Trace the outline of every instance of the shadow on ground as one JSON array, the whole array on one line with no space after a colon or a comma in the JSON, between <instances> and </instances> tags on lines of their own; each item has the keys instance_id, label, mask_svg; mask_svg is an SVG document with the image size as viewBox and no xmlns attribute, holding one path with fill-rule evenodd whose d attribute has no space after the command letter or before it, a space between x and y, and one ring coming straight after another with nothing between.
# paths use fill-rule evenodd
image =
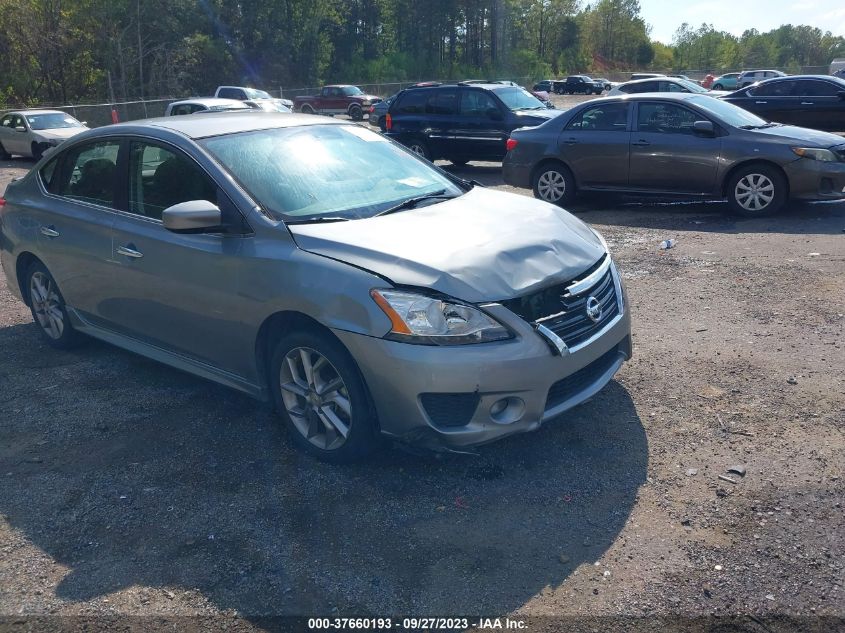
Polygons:
<instances>
[{"instance_id":1,"label":"shadow on ground","mask_svg":"<svg viewBox=\"0 0 845 633\"><path fill-rule=\"evenodd\" d=\"M647 440L630 395L614 381L592 401L535 432L482 448L479 456L419 457L392 448L367 464L339 467L318 463L291 449L270 410L236 393L97 342L73 352L60 353L44 347L30 324L0 329L0 346L8 358L0 369L0 400L9 414L0 429L0 512L26 539L69 570L56 588L58 598L79 603L132 586L199 590L213 605L249 616L322 613L387 614L503 613L515 609L547 587L560 585L579 564L596 561L615 539L626 522L647 472Z\"/></svg>"}]
</instances>

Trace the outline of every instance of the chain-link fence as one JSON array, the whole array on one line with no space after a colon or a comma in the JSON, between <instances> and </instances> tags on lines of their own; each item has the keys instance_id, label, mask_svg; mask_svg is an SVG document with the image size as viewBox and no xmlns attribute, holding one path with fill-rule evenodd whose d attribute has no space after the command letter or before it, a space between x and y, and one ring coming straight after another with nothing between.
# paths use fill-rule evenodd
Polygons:
<instances>
[{"instance_id":1,"label":"chain-link fence","mask_svg":"<svg viewBox=\"0 0 845 633\"><path fill-rule=\"evenodd\" d=\"M89 127L97 127L113 123L113 111L120 122L163 116L168 104L187 97L169 97L116 103L86 104L50 106L65 111L81 121L85 121ZM635 72L663 72L667 74L683 74L696 81L702 81L707 74L719 75L728 72L742 72L742 69L713 71L689 69L674 73L670 70L661 71L653 70L619 70L588 73L595 77L602 77L615 82L628 81ZM385 97L391 96L403 89L425 80L415 81L364 83L355 84L365 93ZM321 89L319 86L294 88L279 87L267 90L272 96L293 99L298 96L317 95ZM773 68L789 74L828 74L829 66L807 66L799 69L793 68ZM509 80L529 88L541 78L518 77L516 78L497 78ZM445 83L454 82L457 80L430 80Z\"/></svg>"}]
</instances>

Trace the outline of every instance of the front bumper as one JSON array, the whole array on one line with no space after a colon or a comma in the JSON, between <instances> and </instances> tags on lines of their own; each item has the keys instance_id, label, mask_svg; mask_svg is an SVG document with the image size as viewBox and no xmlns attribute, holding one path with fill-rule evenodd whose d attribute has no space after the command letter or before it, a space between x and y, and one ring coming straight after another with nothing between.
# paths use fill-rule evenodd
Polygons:
<instances>
[{"instance_id":1,"label":"front bumper","mask_svg":"<svg viewBox=\"0 0 845 633\"><path fill-rule=\"evenodd\" d=\"M783 166L789 180L790 194L792 198L803 200L836 200L845 199L845 161L833 162L820 161L802 158Z\"/></svg>"},{"instance_id":2,"label":"front bumper","mask_svg":"<svg viewBox=\"0 0 845 633\"><path fill-rule=\"evenodd\" d=\"M632 353L630 316L626 305L623 313L590 340L563 355L558 355L530 324L499 304L487 307L490 314L508 326L516 335L513 340L485 344L444 347L413 345L341 331L334 331L358 363L373 399L383 433L402 441L432 447L461 448L485 443L510 435L535 430L544 422L587 400L604 387ZM432 411L423 394L463 396L463 405L470 399L467 421L459 425L444 425L432 417ZM517 404L504 415L495 415L494 404L504 400Z\"/></svg>"}]
</instances>

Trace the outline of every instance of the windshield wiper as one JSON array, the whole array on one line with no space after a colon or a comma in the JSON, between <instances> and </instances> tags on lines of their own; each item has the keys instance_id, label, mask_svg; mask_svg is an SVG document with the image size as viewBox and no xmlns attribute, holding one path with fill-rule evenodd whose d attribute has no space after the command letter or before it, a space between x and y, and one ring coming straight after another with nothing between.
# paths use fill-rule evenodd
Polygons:
<instances>
[{"instance_id":1,"label":"windshield wiper","mask_svg":"<svg viewBox=\"0 0 845 633\"><path fill-rule=\"evenodd\" d=\"M329 216L324 217L319 217L296 220L284 220L285 224L290 225L311 224L326 223L330 223L350 220L352 218Z\"/></svg>"},{"instance_id":2,"label":"windshield wiper","mask_svg":"<svg viewBox=\"0 0 845 633\"><path fill-rule=\"evenodd\" d=\"M373 217L381 216L416 207L421 202L431 199L450 199L456 196L449 195L445 195L446 191L445 188L437 191L427 194L410 198L399 203L374 215Z\"/></svg>"}]
</instances>

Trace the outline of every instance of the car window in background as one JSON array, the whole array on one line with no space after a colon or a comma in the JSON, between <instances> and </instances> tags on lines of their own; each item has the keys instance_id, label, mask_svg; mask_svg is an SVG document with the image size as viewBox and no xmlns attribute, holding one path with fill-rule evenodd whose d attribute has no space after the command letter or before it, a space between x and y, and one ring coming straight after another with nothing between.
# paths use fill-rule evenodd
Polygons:
<instances>
[{"instance_id":1,"label":"car window in background","mask_svg":"<svg viewBox=\"0 0 845 633\"><path fill-rule=\"evenodd\" d=\"M120 145L120 141L101 141L75 147L65 155L58 181L55 186L51 185L51 189L60 195L77 200L113 207L114 200L117 159Z\"/></svg>"},{"instance_id":2,"label":"car window in background","mask_svg":"<svg viewBox=\"0 0 845 633\"><path fill-rule=\"evenodd\" d=\"M709 91L700 85L690 80L684 79L680 79L673 83L679 84L685 88L688 92L701 94L702 93L706 93Z\"/></svg>"},{"instance_id":3,"label":"car window in background","mask_svg":"<svg viewBox=\"0 0 845 633\"><path fill-rule=\"evenodd\" d=\"M271 96L266 91L248 88L245 91L246 96L250 99L271 99Z\"/></svg>"},{"instance_id":4,"label":"car window in background","mask_svg":"<svg viewBox=\"0 0 845 633\"><path fill-rule=\"evenodd\" d=\"M660 92L689 92L680 85L673 82L660 82Z\"/></svg>"},{"instance_id":5,"label":"car window in background","mask_svg":"<svg viewBox=\"0 0 845 633\"><path fill-rule=\"evenodd\" d=\"M655 81L645 82L632 84L621 86L620 85L619 90L626 93L633 94L649 92L659 92L659 82Z\"/></svg>"},{"instance_id":6,"label":"car window in background","mask_svg":"<svg viewBox=\"0 0 845 633\"><path fill-rule=\"evenodd\" d=\"M626 131L629 105L625 103L610 103L586 108L581 114L576 116L567 126L567 130Z\"/></svg>"},{"instance_id":7,"label":"car window in background","mask_svg":"<svg viewBox=\"0 0 845 633\"><path fill-rule=\"evenodd\" d=\"M499 106L492 96L485 92L478 90L469 90L462 93L459 112L462 116L481 117L486 116L489 109L492 108L499 112Z\"/></svg>"},{"instance_id":8,"label":"car window in background","mask_svg":"<svg viewBox=\"0 0 845 633\"><path fill-rule=\"evenodd\" d=\"M705 96L697 97L690 97L688 101L706 112L710 113L725 123L734 127L753 126L759 126L767 124L765 120L739 107L721 100Z\"/></svg>"},{"instance_id":9,"label":"car window in background","mask_svg":"<svg viewBox=\"0 0 845 633\"><path fill-rule=\"evenodd\" d=\"M49 113L47 114L41 114L27 115L26 118L32 130L40 130L55 129L84 127L83 124L71 116L63 113Z\"/></svg>"},{"instance_id":10,"label":"car window in background","mask_svg":"<svg viewBox=\"0 0 845 633\"><path fill-rule=\"evenodd\" d=\"M845 85L839 87L832 82L817 80L803 80L797 82L793 94L797 96L824 97L836 97L840 91L845 91Z\"/></svg>"},{"instance_id":11,"label":"car window in background","mask_svg":"<svg viewBox=\"0 0 845 633\"><path fill-rule=\"evenodd\" d=\"M240 182L263 207L275 217L288 221L311 221L322 218L360 219L372 216L408 198L432 194L458 196L464 192L456 184L432 167L376 133L353 125L316 125L290 128L279 128L218 136L200 141ZM390 174L386 176L382 167L391 164ZM290 156L298 156L297 160L291 161Z\"/></svg>"},{"instance_id":12,"label":"car window in background","mask_svg":"<svg viewBox=\"0 0 845 633\"><path fill-rule=\"evenodd\" d=\"M445 89L437 89L428 101L426 107L426 113L430 114L449 115L453 115L457 113L458 95L457 89L451 88Z\"/></svg>"},{"instance_id":13,"label":"car window in background","mask_svg":"<svg viewBox=\"0 0 845 633\"><path fill-rule=\"evenodd\" d=\"M342 95L347 96L351 96L364 95L363 91L359 88L355 86L348 86L341 89Z\"/></svg>"},{"instance_id":14,"label":"car window in background","mask_svg":"<svg viewBox=\"0 0 845 633\"><path fill-rule=\"evenodd\" d=\"M693 112L687 109L673 104L661 103L640 103L638 113L638 131L643 132L650 132L676 134L693 134L693 124L698 118Z\"/></svg>"},{"instance_id":15,"label":"car window in background","mask_svg":"<svg viewBox=\"0 0 845 633\"><path fill-rule=\"evenodd\" d=\"M216 204L216 186L197 164L183 156L157 145L144 142L133 141L130 146L129 212L154 219L161 219L163 210L173 205L193 200L207 200Z\"/></svg>"},{"instance_id":16,"label":"car window in background","mask_svg":"<svg viewBox=\"0 0 845 633\"><path fill-rule=\"evenodd\" d=\"M496 96L512 111L530 110L545 110L546 106L537 98L522 88L518 87L507 87L509 88L497 89L495 91Z\"/></svg>"},{"instance_id":17,"label":"car window in background","mask_svg":"<svg viewBox=\"0 0 845 633\"><path fill-rule=\"evenodd\" d=\"M782 81L773 81L762 84L752 89L749 94L756 97L784 97L793 95L796 81L788 80Z\"/></svg>"},{"instance_id":18,"label":"car window in background","mask_svg":"<svg viewBox=\"0 0 845 633\"><path fill-rule=\"evenodd\" d=\"M403 94L396 106L396 112L404 114L421 114L425 112L427 102L432 93L430 90L409 90Z\"/></svg>"}]
</instances>

